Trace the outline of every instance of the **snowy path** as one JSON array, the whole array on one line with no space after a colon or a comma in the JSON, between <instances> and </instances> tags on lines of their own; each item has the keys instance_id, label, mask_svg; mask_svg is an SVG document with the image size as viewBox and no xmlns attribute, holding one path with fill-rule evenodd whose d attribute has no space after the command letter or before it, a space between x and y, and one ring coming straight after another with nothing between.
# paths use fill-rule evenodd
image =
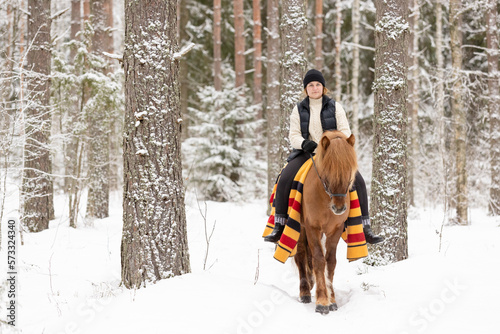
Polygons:
<instances>
[{"instance_id":1,"label":"snowy path","mask_svg":"<svg viewBox=\"0 0 500 334\"><path fill-rule=\"evenodd\" d=\"M296 333L328 331L340 333L488 333L497 332L500 327L499 311L500 289L500 221L487 216L480 210L472 210L472 227L445 227L442 251L438 252L439 239L437 233L441 218L439 212L420 209L410 221L409 232L410 259L385 267L369 267L358 261L349 264L345 258L345 244L341 241L334 284L339 310L324 316L314 313L314 304L298 303L298 277L292 260L283 265L272 258L274 247L260 238L266 220L264 200L243 204L208 202L207 221L210 229L215 219L216 223L207 264L204 272L205 242L203 221L195 201L188 201L187 212L192 273L162 281L145 289L130 291L119 286L120 272L121 206L117 195L111 217L95 222L94 227L70 228L60 212L48 230L41 233L25 235L25 244L20 251L21 266L19 282L20 303L19 318L22 333L188 333L241 334L281 332ZM257 265L259 269L258 281L254 285Z\"/></svg>"}]
</instances>

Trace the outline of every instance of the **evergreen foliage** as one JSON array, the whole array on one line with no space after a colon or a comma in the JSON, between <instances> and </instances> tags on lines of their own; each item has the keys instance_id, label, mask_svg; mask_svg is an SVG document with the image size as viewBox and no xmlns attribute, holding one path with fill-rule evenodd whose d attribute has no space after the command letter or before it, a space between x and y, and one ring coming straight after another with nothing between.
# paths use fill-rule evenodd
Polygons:
<instances>
[{"instance_id":1,"label":"evergreen foliage","mask_svg":"<svg viewBox=\"0 0 500 334\"><path fill-rule=\"evenodd\" d=\"M257 129L262 126L262 121L255 121L256 107L252 105L250 95L246 86L234 89L234 72L226 65L223 71L223 90L218 93L212 85L201 88L197 94L198 107L189 107L193 124L190 128L191 137L183 143L185 173L187 178L188 189L193 186L205 200L226 201L240 200L249 195L263 193L265 186L265 182L255 182L255 180L265 180L263 166L257 159L257 151L255 134Z\"/></svg>"}]
</instances>

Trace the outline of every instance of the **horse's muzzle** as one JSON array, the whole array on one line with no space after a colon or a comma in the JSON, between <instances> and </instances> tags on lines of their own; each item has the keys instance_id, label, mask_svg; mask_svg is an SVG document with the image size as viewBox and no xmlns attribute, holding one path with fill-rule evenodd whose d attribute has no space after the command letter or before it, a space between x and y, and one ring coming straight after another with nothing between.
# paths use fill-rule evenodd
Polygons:
<instances>
[{"instance_id":1,"label":"horse's muzzle","mask_svg":"<svg viewBox=\"0 0 500 334\"><path fill-rule=\"evenodd\" d=\"M336 215L341 215L345 212L347 208L345 204L340 209L338 208L334 205L331 206L331 208L332 212Z\"/></svg>"}]
</instances>

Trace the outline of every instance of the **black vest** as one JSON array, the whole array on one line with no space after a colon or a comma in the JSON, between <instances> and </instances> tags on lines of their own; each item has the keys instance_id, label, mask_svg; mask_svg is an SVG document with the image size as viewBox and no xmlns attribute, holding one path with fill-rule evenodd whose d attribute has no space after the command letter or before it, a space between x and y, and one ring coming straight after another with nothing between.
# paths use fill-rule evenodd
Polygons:
<instances>
[{"instance_id":1,"label":"black vest","mask_svg":"<svg viewBox=\"0 0 500 334\"><path fill-rule=\"evenodd\" d=\"M337 130L337 124L335 115L336 111L335 105L335 101L326 96L323 96L322 104L322 108L320 114L321 122L323 131L332 130ZM309 139L309 126L310 116L309 97L306 98L297 104L300 120L301 133L304 139ZM298 156L304 153L302 150L294 149L286 160L289 162Z\"/></svg>"},{"instance_id":2,"label":"black vest","mask_svg":"<svg viewBox=\"0 0 500 334\"><path fill-rule=\"evenodd\" d=\"M336 111L335 105L335 101L326 96L323 96L322 103L322 108L320 114L321 122L323 131L333 130L337 130L337 124L335 115ZM296 105L297 106L300 118L300 122L301 132L304 139L309 139L309 130L310 114L309 97L307 97Z\"/></svg>"}]
</instances>

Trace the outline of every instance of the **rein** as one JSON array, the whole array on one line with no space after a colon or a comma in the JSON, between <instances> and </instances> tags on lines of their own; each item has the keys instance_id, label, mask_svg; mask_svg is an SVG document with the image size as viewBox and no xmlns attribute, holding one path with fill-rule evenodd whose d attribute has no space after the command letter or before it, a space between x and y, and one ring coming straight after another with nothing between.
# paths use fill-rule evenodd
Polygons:
<instances>
[{"instance_id":1,"label":"rein","mask_svg":"<svg viewBox=\"0 0 500 334\"><path fill-rule=\"evenodd\" d=\"M346 197L347 191L344 194L332 193L331 192L326 185L324 181L321 177L318 170L313 157L312 153L308 152L312 160L314 168L321 182L326 193L330 198L331 199L334 197Z\"/></svg>"}]
</instances>

